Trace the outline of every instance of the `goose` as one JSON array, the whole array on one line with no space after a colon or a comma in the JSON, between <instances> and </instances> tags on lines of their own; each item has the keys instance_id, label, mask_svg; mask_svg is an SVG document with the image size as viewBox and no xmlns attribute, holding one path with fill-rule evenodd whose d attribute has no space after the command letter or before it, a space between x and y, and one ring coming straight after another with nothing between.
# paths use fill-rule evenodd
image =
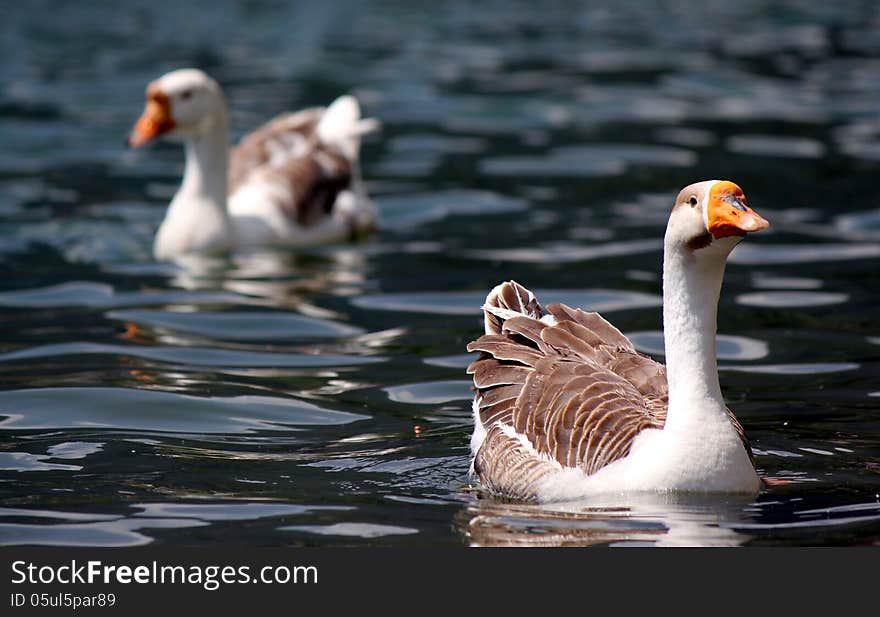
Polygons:
<instances>
[{"instance_id":1,"label":"goose","mask_svg":"<svg viewBox=\"0 0 880 617\"><path fill-rule=\"evenodd\" d=\"M145 108L128 137L129 146L136 149L163 135L180 137L185 145L185 166L182 184L172 199L154 240L153 253L157 260L168 260L191 254L209 254L256 246L302 247L340 241L372 230L376 223L376 208L367 196L359 172L360 136L379 128L376 119L362 119L357 99L350 95L342 95L325 108L315 107L279 115L243 138L238 145L230 150L228 134L229 124L227 107L221 88L215 80L199 69L179 69L166 74L147 85Z\"/></svg>"},{"instance_id":2,"label":"goose","mask_svg":"<svg viewBox=\"0 0 880 617\"><path fill-rule=\"evenodd\" d=\"M770 224L750 208L741 187L730 181L709 180L689 185L679 193L669 217L664 240L663 277L663 318L666 366L638 353L629 339L597 313L575 309L559 303L542 306L533 293L513 280L492 288L483 307L484 335L467 345L467 351L481 354L467 369L474 382L472 453L471 469L487 493L504 498L540 502L569 501L610 493L633 494L641 491L757 494L762 486L744 430L725 403L720 389L716 358L717 309L727 257L746 234L766 229Z\"/></svg>"}]
</instances>

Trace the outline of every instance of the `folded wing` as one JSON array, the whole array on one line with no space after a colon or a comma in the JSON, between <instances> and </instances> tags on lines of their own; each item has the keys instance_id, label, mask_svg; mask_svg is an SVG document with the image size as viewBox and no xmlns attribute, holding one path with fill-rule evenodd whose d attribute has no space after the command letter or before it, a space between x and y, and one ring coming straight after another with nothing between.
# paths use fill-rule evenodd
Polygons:
<instances>
[{"instance_id":1,"label":"folded wing","mask_svg":"<svg viewBox=\"0 0 880 617\"><path fill-rule=\"evenodd\" d=\"M469 366L477 392L475 406L486 435L475 454L474 467L491 492L519 499L533 498L541 478L565 468L578 468L588 475L627 455L637 434L646 429L663 427L669 402L665 366L637 352L628 338L599 315L555 303L542 308L532 292L514 282L501 284L489 295L484 310L487 334L468 345L468 351L480 351L480 357ZM742 428L734 422L742 438Z\"/></svg>"}]
</instances>

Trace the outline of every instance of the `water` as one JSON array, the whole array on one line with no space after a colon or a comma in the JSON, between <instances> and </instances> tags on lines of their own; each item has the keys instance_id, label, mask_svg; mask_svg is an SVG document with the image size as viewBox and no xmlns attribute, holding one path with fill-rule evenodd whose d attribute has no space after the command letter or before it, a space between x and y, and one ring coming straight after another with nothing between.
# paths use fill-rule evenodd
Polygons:
<instances>
[{"instance_id":1,"label":"water","mask_svg":"<svg viewBox=\"0 0 880 617\"><path fill-rule=\"evenodd\" d=\"M0 99L0 544L109 546L238 543L257 546L539 544L864 545L880 541L880 261L880 199L875 191L880 149L880 10L871 2L669 2L596 9L562 1L535 11L529 3L454 3L427 9L400 2L139 2L82 5L46 0L4 13ZM540 296L603 312L645 352L662 358L659 278L662 234L671 201L683 185L711 177L737 181L773 229L749 239L731 257L718 315L722 390L752 439L758 468L773 484L755 500L656 496L540 507L478 499L469 488L470 393L464 346L480 332L479 306L488 288L511 277L539 291ZM141 110L144 85L161 73L197 64L219 78L230 100L236 137L282 110L318 104L352 90L385 128L363 146L364 175L382 211L382 231L369 241L299 253L255 252L178 266L151 261L150 241L181 175L182 153L173 143L128 152L121 141Z\"/></svg>"}]
</instances>

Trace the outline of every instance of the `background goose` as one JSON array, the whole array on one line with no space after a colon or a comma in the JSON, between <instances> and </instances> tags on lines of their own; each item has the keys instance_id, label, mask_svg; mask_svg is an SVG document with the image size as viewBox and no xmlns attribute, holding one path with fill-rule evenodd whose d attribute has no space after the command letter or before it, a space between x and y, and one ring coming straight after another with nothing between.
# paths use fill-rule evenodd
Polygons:
<instances>
[{"instance_id":1,"label":"background goose","mask_svg":"<svg viewBox=\"0 0 880 617\"><path fill-rule=\"evenodd\" d=\"M486 489L500 496L543 501L566 500L609 491L675 490L756 493L761 486L743 429L723 401L716 368L716 312L727 258L746 233L765 229L769 223L749 208L742 190L732 182L711 180L690 185L679 193L669 219L664 241L663 308L666 367L637 353L629 339L599 315L553 303L543 308L529 290L512 281L498 286L489 293L484 306L485 335L467 346L482 355L468 368L477 390L474 402L475 428L471 443L474 469Z\"/></svg>"},{"instance_id":2,"label":"background goose","mask_svg":"<svg viewBox=\"0 0 880 617\"><path fill-rule=\"evenodd\" d=\"M326 108L312 108L279 116L243 138L237 147L229 150L227 106L218 83L197 69L180 69L167 74L148 85L146 108L132 131L128 144L137 148L163 134L179 135L185 143L186 161L182 185L171 202L155 238L154 254L157 259L173 258L188 253L216 252L244 246L283 246L298 247L342 240L375 227L375 207L368 199L360 177L359 162L360 135L378 128L374 119L361 119L357 99L347 95L339 98Z\"/></svg>"}]
</instances>

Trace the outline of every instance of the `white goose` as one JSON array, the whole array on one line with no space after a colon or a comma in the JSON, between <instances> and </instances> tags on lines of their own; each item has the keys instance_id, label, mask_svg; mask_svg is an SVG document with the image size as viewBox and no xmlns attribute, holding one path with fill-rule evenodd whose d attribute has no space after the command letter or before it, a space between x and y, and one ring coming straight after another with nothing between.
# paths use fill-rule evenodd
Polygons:
<instances>
[{"instance_id":1,"label":"white goose","mask_svg":"<svg viewBox=\"0 0 880 617\"><path fill-rule=\"evenodd\" d=\"M191 253L214 253L247 246L275 246L300 247L342 240L373 229L377 214L362 185L358 162L361 135L376 129L379 123L372 119L361 119L359 106L354 96L341 96L326 108L312 108L279 116L243 138L230 152L228 136L228 111L220 87L212 78L198 69L181 69L168 73L148 85L146 106L129 139L131 147L139 147L163 134L178 135L184 140L186 160L182 185L172 200L154 241L154 254L157 259L170 259Z\"/></svg>"},{"instance_id":2,"label":"white goose","mask_svg":"<svg viewBox=\"0 0 880 617\"><path fill-rule=\"evenodd\" d=\"M765 229L770 224L747 206L743 191L733 182L711 180L690 185L680 192L671 213L665 234L663 276L663 309L666 367L637 353L629 340L599 315L552 303L544 310L531 292L514 282L502 283L489 293L484 308L485 334L466 348L483 353L468 369L477 388L474 403L475 428L471 442L474 469L487 491L510 498L543 501L571 500L609 492L654 491L684 491L757 493L761 486L743 430L723 401L716 365L716 321L718 301L727 257L747 233Z\"/></svg>"}]
</instances>

